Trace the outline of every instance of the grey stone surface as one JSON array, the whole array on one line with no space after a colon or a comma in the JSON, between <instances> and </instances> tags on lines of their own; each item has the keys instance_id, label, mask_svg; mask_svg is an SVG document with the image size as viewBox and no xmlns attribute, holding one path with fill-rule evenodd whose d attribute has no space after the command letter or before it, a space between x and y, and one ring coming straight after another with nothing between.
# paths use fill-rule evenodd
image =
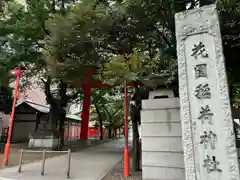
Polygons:
<instances>
[{"instance_id":1,"label":"grey stone surface","mask_svg":"<svg viewBox=\"0 0 240 180\"><path fill-rule=\"evenodd\" d=\"M59 143L59 139L52 136L53 137L45 138L37 138L32 136L32 137L29 138L29 143L28 147L31 148L47 148L54 149L58 147Z\"/></svg>"},{"instance_id":2,"label":"grey stone surface","mask_svg":"<svg viewBox=\"0 0 240 180\"><path fill-rule=\"evenodd\" d=\"M156 177L156 176L161 177L166 177L168 178L162 180L170 180L168 179L175 180L184 180L184 178L181 178L185 176L184 171L182 168L174 168L158 167L150 167L147 166L143 168L145 170L143 179L146 180L157 180Z\"/></svg>"},{"instance_id":3,"label":"grey stone surface","mask_svg":"<svg viewBox=\"0 0 240 180\"><path fill-rule=\"evenodd\" d=\"M185 178L184 173L184 163L183 156L182 141L181 136L182 136L180 116L180 107L178 98L169 98L165 99L151 99L142 101L142 105L143 109L141 113L142 155L142 172L143 180L182 180Z\"/></svg>"},{"instance_id":4,"label":"grey stone surface","mask_svg":"<svg viewBox=\"0 0 240 180\"><path fill-rule=\"evenodd\" d=\"M72 153L71 164L70 180L101 180L113 167L116 164L122 159L123 155L124 139L118 139L102 145L99 145L95 147L89 148L80 152ZM63 155L57 157L51 158L46 160L46 165L45 176L41 176L40 173L41 166L41 162L35 162L23 165L22 169L22 173L17 173L18 167L14 167L0 170L0 180L67 180L66 174L67 162L67 155Z\"/></svg>"},{"instance_id":5,"label":"grey stone surface","mask_svg":"<svg viewBox=\"0 0 240 180\"><path fill-rule=\"evenodd\" d=\"M170 98L174 98L174 94L173 91L169 90L165 88L160 88L154 91L150 91L149 94L149 99L158 99L155 97L159 97L164 96Z\"/></svg>"},{"instance_id":6,"label":"grey stone surface","mask_svg":"<svg viewBox=\"0 0 240 180\"><path fill-rule=\"evenodd\" d=\"M232 117L230 107L227 79L225 69L224 59L222 51L222 44L217 11L215 5L210 5L176 14L175 18L176 26L177 47L179 76L179 87L181 110L181 114L183 141L186 180L240 180L239 172L233 127ZM205 132L209 133L211 131L216 134L215 144L215 148L211 147L209 142L205 147L200 136ZM203 120L199 119L201 108L205 108L208 105L213 115L207 115L208 119ZM200 77L197 69L201 63L202 67ZM216 168L213 163L214 156L218 163ZM207 156L210 156L210 161L205 161ZM213 143L212 139L208 137L208 141ZM201 93L198 93L200 88ZM206 171L209 167L209 172Z\"/></svg>"},{"instance_id":7,"label":"grey stone surface","mask_svg":"<svg viewBox=\"0 0 240 180\"><path fill-rule=\"evenodd\" d=\"M152 110L157 109L155 110L162 109L173 109L175 108L176 110L176 104L179 104L179 99L177 98L169 98L169 100L165 102L164 103L163 105L162 99L154 99L154 103L151 102L153 101L146 100L142 100L142 109L146 109L144 110L150 109Z\"/></svg>"}]
</instances>

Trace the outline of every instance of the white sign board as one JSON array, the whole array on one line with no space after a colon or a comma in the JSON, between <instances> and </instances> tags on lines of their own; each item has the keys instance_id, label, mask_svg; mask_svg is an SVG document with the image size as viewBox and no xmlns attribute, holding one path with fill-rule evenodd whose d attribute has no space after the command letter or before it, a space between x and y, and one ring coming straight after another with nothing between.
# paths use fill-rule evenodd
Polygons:
<instances>
[{"instance_id":1,"label":"white sign board","mask_svg":"<svg viewBox=\"0 0 240 180\"><path fill-rule=\"evenodd\" d=\"M229 97L228 87L223 54L219 23L216 7L215 5L210 5L184 12L177 13L175 17L176 27L177 46L179 77L179 87L181 111L181 115L183 139L184 156L186 176L186 180L239 180L238 158L235 143L235 139Z\"/></svg>"}]
</instances>

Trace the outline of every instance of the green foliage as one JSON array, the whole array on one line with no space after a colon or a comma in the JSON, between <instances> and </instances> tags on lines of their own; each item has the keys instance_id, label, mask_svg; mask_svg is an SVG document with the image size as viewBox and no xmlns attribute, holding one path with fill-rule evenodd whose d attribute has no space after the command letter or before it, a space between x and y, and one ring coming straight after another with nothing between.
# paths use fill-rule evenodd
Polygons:
<instances>
[{"instance_id":1,"label":"green foliage","mask_svg":"<svg viewBox=\"0 0 240 180\"><path fill-rule=\"evenodd\" d=\"M100 2L96 5L95 1L82 1L68 12L67 16L55 15L48 23L48 28L50 32L46 46L46 55L48 63L54 71L55 74L71 81L79 80L83 75L84 69L91 67L100 67L104 74L101 79L111 84L121 84L126 81L140 81L149 86L171 82L176 78L176 54L174 44L174 12L164 8L172 4L168 1L164 1L158 7L159 2L151 1L151 3L145 3L141 1L127 1L123 3L119 2L103 3ZM131 67L125 56L130 57L130 61Z\"/></svg>"},{"instance_id":2,"label":"green foliage","mask_svg":"<svg viewBox=\"0 0 240 180\"><path fill-rule=\"evenodd\" d=\"M154 57L150 58L146 52L140 52L136 49L133 49L133 52L127 58L123 56L125 55L120 55L113 57L110 61L106 63L102 70L102 74L103 74L102 78L108 83L116 85L122 84L125 82L137 82L151 88L170 82L175 78L176 73L174 63L172 65L170 60L166 61L159 59L162 57L158 55Z\"/></svg>"},{"instance_id":3,"label":"green foliage","mask_svg":"<svg viewBox=\"0 0 240 180\"><path fill-rule=\"evenodd\" d=\"M6 113L4 114L9 114L11 111L12 104L13 100L12 95L12 89L7 86L0 86L0 111Z\"/></svg>"},{"instance_id":4,"label":"green foliage","mask_svg":"<svg viewBox=\"0 0 240 180\"><path fill-rule=\"evenodd\" d=\"M66 92L69 85L78 87L80 81L84 80L84 72L90 68L97 68L99 73L92 78L96 80L102 80L111 85L122 85L127 82L134 81L141 85L134 87L133 95L136 106L132 108L131 115L134 128L134 136L137 137L137 125L140 121L141 100L147 97L149 88L154 88L160 85L167 85L171 88L178 89L176 45L174 16L176 12L184 11L188 3L188 9L194 8L198 3L202 6L214 2L214 0L107 0L83 0L75 4L75 0L26 0L26 7L12 0L0 1L0 60L1 82L7 86L9 78L8 70L16 64L23 63L29 71L25 76L33 76L37 74L51 76L55 78L64 101L60 103L64 107L69 100ZM226 64L232 95L239 99L240 80L238 72L240 65L238 60L240 47L240 0L217 0ZM123 125L123 107L122 96L116 97L111 95L115 93L107 88L93 90L93 102L103 120L108 121L108 128L115 128Z\"/></svg>"},{"instance_id":5,"label":"green foliage","mask_svg":"<svg viewBox=\"0 0 240 180\"><path fill-rule=\"evenodd\" d=\"M15 1L7 5L5 12L2 16L3 18L0 22L1 31L0 35L0 39L3 39L2 43L0 57L0 61L5 63L5 67L7 71L17 64L23 64L28 71L26 72L25 76L32 76L37 74L45 66L43 53L43 49L44 39L46 35L45 22L49 17L49 13L48 9L49 3L45 0L35 0L31 1L27 1L27 5L20 4Z\"/></svg>"},{"instance_id":6,"label":"green foliage","mask_svg":"<svg viewBox=\"0 0 240 180\"><path fill-rule=\"evenodd\" d=\"M98 115L102 117L100 117L103 121L102 123L109 128L118 128L123 126L123 96L114 94L114 89L111 89L108 87L105 88L97 89L93 89L92 96L92 102L97 110L94 110L98 113L101 113Z\"/></svg>"},{"instance_id":7,"label":"green foliage","mask_svg":"<svg viewBox=\"0 0 240 180\"><path fill-rule=\"evenodd\" d=\"M103 60L102 56L98 52L98 44L101 43L97 40L92 38L92 35L97 34L97 30L95 26L99 19L103 16L104 12L104 8L93 9L94 1L83 1L77 5L73 7L69 13L65 15L56 14L48 21L47 26L51 36L48 36L46 44L46 59L54 74L69 81L76 81L78 82L83 79L84 69L88 68L98 67L102 60Z\"/></svg>"},{"instance_id":8,"label":"green foliage","mask_svg":"<svg viewBox=\"0 0 240 180\"><path fill-rule=\"evenodd\" d=\"M240 87L239 85L240 79L239 72L239 68L238 68L240 65L238 55L239 57L240 43L240 21L239 23L240 15L240 3L239 1L231 0L233 1L227 0L221 0L223 1L219 1L219 9L221 26L221 30L223 41L224 53L229 83L231 91L232 98L236 98L239 99L239 91Z\"/></svg>"},{"instance_id":9,"label":"green foliage","mask_svg":"<svg viewBox=\"0 0 240 180\"><path fill-rule=\"evenodd\" d=\"M9 69L14 65L22 62L29 70L26 75L32 76L44 70L56 78L78 86L79 82L83 80L83 75L86 69L94 67L100 68L99 75L93 78L100 79L112 85L117 85L122 84L127 81L135 81L148 87L154 87L164 84L177 84L177 68L176 45L174 15L175 13L186 9L186 3L190 3L189 8L193 8L196 2L192 0L180 1L164 0L139 1L128 0L126 1L113 0L109 1L85 0L77 3L73 0L66 1L58 0L54 1L46 0L35 0L27 1L26 6L19 4L15 1L8 0L1 3L0 6L1 17L0 24L0 63L4 69ZM238 73L238 52L240 47L239 24L239 1L233 0L219 0L218 4L226 63L229 76L230 84L235 84L240 81ZM200 5L209 4L209 0L200 0Z\"/></svg>"}]
</instances>

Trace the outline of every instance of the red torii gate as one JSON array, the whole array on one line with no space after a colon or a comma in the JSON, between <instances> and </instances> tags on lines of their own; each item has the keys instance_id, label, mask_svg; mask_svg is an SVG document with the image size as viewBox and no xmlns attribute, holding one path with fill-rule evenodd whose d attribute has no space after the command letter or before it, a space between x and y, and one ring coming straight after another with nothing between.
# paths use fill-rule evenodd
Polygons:
<instances>
[{"instance_id":1,"label":"red torii gate","mask_svg":"<svg viewBox=\"0 0 240 180\"><path fill-rule=\"evenodd\" d=\"M82 140L86 140L88 139L88 135L89 115L89 111L91 103L91 88L98 87L108 86L109 85L100 81L92 81L91 79L92 75L96 72L96 69L90 69L85 72L84 78L84 82L79 85L83 88L83 100L82 105L81 120L82 118L81 126L80 139ZM129 168L130 170L129 163L129 159L128 140L128 90L127 86L132 86L136 84L135 82L129 82L131 83L126 83L124 87L124 134L125 138L124 157L124 177L128 177L129 175Z\"/></svg>"},{"instance_id":2,"label":"red torii gate","mask_svg":"<svg viewBox=\"0 0 240 180\"><path fill-rule=\"evenodd\" d=\"M80 139L83 140L87 140L88 138L88 133L89 115L89 111L91 103L91 88L96 87L100 87L105 86L105 84L99 81L92 81L91 78L93 73L97 71L95 69L91 69L86 71L84 77L84 82L80 84L80 86L83 90L83 98L82 107L82 111L80 115L82 120L81 125Z\"/></svg>"},{"instance_id":3,"label":"red torii gate","mask_svg":"<svg viewBox=\"0 0 240 180\"><path fill-rule=\"evenodd\" d=\"M82 83L80 83L80 87L83 88L83 99L82 106L81 119L82 119L81 126L80 139L83 140L87 140L88 138L88 133L89 115L90 115L89 111L91 103L91 88L95 88L107 86L109 85L100 81L92 81L91 79L92 75L96 72L96 69L90 69L85 72L84 78L84 82ZM136 83L133 82L131 82L126 85L128 86L132 86Z\"/></svg>"}]
</instances>

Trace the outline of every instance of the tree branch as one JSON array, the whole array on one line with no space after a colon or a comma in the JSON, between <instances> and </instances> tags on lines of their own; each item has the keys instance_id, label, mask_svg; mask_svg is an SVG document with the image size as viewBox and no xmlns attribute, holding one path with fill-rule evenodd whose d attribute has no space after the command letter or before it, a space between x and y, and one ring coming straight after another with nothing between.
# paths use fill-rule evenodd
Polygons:
<instances>
[{"instance_id":1,"label":"tree branch","mask_svg":"<svg viewBox=\"0 0 240 180\"><path fill-rule=\"evenodd\" d=\"M56 11L56 1L54 0L52 0L52 12L55 13Z\"/></svg>"},{"instance_id":2,"label":"tree branch","mask_svg":"<svg viewBox=\"0 0 240 180\"><path fill-rule=\"evenodd\" d=\"M43 46L45 45L40 44L37 40L35 43L41 48L43 48L45 50L47 49Z\"/></svg>"},{"instance_id":3,"label":"tree branch","mask_svg":"<svg viewBox=\"0 0 240 180\"><path fill-rule=\"evenodd\" d=\"M172 44L171 43L163 32L161 32L156 26L155 28L157 32L162 38L162 39L165 43L166 45L167 43L168 47L172 47Z\"/></svg>"},{"instance_id":4,"label":"tree branch","mask_svg":"<svg viewBox=\"0 0 240 180\"><path fill-rule=\"evenodd\" d=\"M67 95L67 97L68 101L72 99L76 99L79 95L79 92L76 92L70 95Z\"/></svg>"},{"instance_id":5,"label":"tree branch","mask_svg":"<svg viewBox=\"0 0 240 180\"><path fill-rule=\"evenodd\" d=\"M196 4L195 1L196 0L191 0L191 4L189 8L188 7L189 10L194 8Z\"/></svg>"},{"instance_id":6,"label":"tree branch","mask_svg":"<svg viewBox=\"0 0 240 180\"><path fill-rule=\"evenodd\" d=\"M110 114L105 105L103 105L103 107L107 113L110 118Z\"/></svg>"},{"instance_id":7,"label":"tree branch","mask_svg":"<svg viewBox=\"0 0 240 180\"><path fill-rule=\"evenodd\" d=\"M50 90L50 86L51 80L50 76L48 76L46 81L42 79L41 79L44 84L45 93L46 97L46 101L50 104L53 104L54 102L54 100Z\"/></svg>"},{"instance_id":8,"label":"tree branch","mask_svg":"<svg viewBox=\"0 0 240 180\"><path fill-rule=\"evenodd\" d=\"M117 52L117 50L111 47L107 46L105 46L101 43L97 44L99 45L99 47L104 49L105 50L109 50L111 53L116 54Z\"/></svg>"},{"instance_id":9,"label":"tree branch","mask_svg":"<svg viewBox=\"0 0 240 180\"><path fill-rule=\"evenodd\" d=\"M117 109L111 116L112 117L123 107L121 107Z\"/></svg>"}]
</instances>

